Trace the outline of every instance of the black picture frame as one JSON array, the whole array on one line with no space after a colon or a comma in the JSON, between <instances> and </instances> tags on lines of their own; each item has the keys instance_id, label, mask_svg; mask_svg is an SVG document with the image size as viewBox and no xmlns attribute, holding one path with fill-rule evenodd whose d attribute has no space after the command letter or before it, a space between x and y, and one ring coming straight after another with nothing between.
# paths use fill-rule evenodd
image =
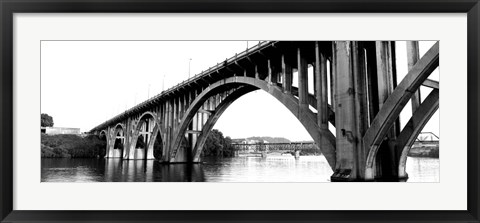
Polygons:
<instances>
[{"instance_id":1,"label":"black picture frame","mask_svg":"<svg viewBox=\"0 0 480 223\"><path fill-rule=\"evenodd\" d=\"M479 52L479 19L480 5L478 0L385 0L381 1L373 0L262 0L251 1L247 0L146 0L138 2L134 0L93 0L89 1L45 0L0 0L1 20L1 46L2 52L0 61L1 73L0 98L1 102L0 123L0 219L4 222L141 222L271 222L359 222L386 221L409 222L479 222L479 168L478 163L480 159L478 151L479 145L478 120L479 108ZM151 13L155 12L198 13L246 13L287 13L291 12L302 13L467 13L468 39L468 154L468 210L464 211L213 211L55 211L25 211L13 210L13 162L12 158L13 142L13 36L13 13L48 13L80 13L84 12L95 13Z\"/></svg>"}]
</instances>

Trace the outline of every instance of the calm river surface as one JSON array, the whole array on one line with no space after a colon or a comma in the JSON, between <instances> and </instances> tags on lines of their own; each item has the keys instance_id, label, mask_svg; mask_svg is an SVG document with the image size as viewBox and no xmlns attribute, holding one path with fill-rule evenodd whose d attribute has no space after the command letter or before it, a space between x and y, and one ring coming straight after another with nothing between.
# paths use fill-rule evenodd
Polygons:
<instances>
[{"instance_id":1,"label":"calm river surface","mask_svg":"<svg viewBox=\"0 0 480 223\"><path fill-rule=\"evenodd\" d=\"M280 157L263 158L257 157L244 157L205 159L203 164L177 164L165 165L153 160L135 160L123 161L119 159L86 159L42 158L41 162L42 166L41 177L41 182L328 182L333 173L323 156L301 156L297 161L292 157ZM409 157L407 161L407 172L409 176L408 182L439 182L439 159Z\"/></svg>"}]
</instances>

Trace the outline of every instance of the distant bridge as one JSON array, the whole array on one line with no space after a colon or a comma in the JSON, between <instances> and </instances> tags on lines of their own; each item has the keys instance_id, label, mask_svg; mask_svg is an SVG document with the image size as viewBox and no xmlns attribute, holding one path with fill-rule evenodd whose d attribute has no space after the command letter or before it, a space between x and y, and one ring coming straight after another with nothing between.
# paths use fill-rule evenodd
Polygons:
<instances>
[{"instance_id":1,"label":"distant bridge","mask_svg":"<svg viewBox=\"0 0 480 223\"><path fill-rule=\"evenodd\" d=\"M235 150L235 155L248 155L253 154L262 156L266 156L268 154L279 154L281 155L286 154L290 154L296 157L300 156L302 150L306 152L316 154L320 156L321 152L318 146L313 142L291 142L289 143L256 143L246 144L238 143L232 144Z\"/></svg>"},{"instance_id":2,"label":"distant bridge","mask_svg":"<svg viewBox=\"0 0 480 223\"><path fill-rule=\"evenodd\" d=\"M404 49L396 49L393 41L274 41L261 43L211 67L201 73L122 113L93 128L90 132L107 137L107 157L119 157L125 159L153 159L153 148L155 141L160 141L161 153L157 158L165 163L186 162L198 162L208 134L218 119L231 103L248 93L259 89L269 93L291 111L308 132L325 157L334 172L332 181L372 180L382 178L394 179L407 177L405 170L406 154L423 127L438 108L439 82L427 78L439 66L439 43L437 43L420 59L417 41L407 42L407 58L410 70L397 86L395 51ZM404 128L400 129L398 116L410 99L412 103L413 116ZM424 101L420 101L419 88L421 84L433 89ZM137 149L137 140L141 134L146 149ZM335 137L328 127L329 123L336 127ZM314 92L309 92L309 86L313 86ZM296 86L292 83L294 79L298 80ZM309 67L314 71L309 73Z\"/></svg>"},{"instance_id":3,"label":"distant bridge","mask_svg":"<svg viewBox=\"0 0 480 223\"><path fill-rule=\"evenodd\" d=\"M236 151L251 151L255 152L262 151L288 151L305 150L309 149L310 150L318 150L320 153L320 150L317 145L313 142L292 142L290 143L252 143L248 144L236 143L232 144L232 145Z\"/></svg>"}]
</instances>

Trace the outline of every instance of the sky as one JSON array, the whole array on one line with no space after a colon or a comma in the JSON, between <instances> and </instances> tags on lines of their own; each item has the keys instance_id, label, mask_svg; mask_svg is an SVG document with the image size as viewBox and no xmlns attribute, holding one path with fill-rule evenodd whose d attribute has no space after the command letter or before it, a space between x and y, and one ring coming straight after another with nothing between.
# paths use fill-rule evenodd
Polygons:
<instances>
[{"instance_id":1,"label":"sky","mask_svg":"<svg viewBox=\"0 0 480 223\"><path fill-rule=\"evenodd\" d=\"M124 111L197 74L258 43L258 41L41 41L41 112L52 116L56 127L67 127L78 128L85 132ZM219 119L214 127L232 138L243 138L253 136L261 136L284 137L293 141L313 140L306 130L290 111L268 93L258 90L243 96L233 103ZM396 44L397 58L397 75L399 82L407 72L406 51L406 43L399 40ZM439 134L439 120L438 111L423 130ZM402 127L412 115L410 102L402 112L400 119ZM422 56L434 42L420 42L420 52ZM421 92L422 100L426 97L431 89L422 86ZM437 69L429 78L435 80L439 80L439 73ZM313 93L313 86L308 90ZM294 79L294 85L298 82Z\"/></svg>"}]
</instances>

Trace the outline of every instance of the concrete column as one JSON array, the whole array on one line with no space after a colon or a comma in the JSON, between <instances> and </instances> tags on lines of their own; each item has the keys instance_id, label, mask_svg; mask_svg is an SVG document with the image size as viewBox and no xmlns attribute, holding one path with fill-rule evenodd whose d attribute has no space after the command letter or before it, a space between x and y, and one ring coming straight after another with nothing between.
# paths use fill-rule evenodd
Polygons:
<instances>
[{"instance_id":1,"label":"concrete column","mask_svg":"<svg viewBox=\"0 0 480 223\"><path fill-rule=\"evenodd\" d=\"M183 104L182 97L180 96L176 99L177 103L177 107L178 107L177 109L176 124L178 128L181 119L182 111Z\"/></svg>"},{"instance_id":2,"label":"concrete column","mask_svg":"<svg viewBox=\"0 0 480 223\"><path fill-rule=\"evenodd\" d=\"M274 82L275 84L282 83L283 79L281 79L282 77L281 75L282 71L281 67L277 64L274 68Z\"/></svg>"},{"instance_id":3,"label":"concrete column","mask_svg":"<svg viewBox=\"0 0 480 223\"><path fill-rule=\"evenodd\" d=\"M287 62L287 59L285 54L282 54L282 71L283 89L285 93L291 93L292 79L292 69L291 65Z\"/></svg>"},{"instance_id":4,"label":"concrete column","mask_svg":"<svg viewBox=\"0 0 480 223\"><path fill-rule=\"evenodd\" d=\"M188 93L184 95L183 100L183 110L181 118L182 119L184 118L186 111L187 113L189 103L188 101L189 95Z\"/></svg>"},{"instance_id":5,"label":"concrete column","mask_svg":"<svg viewBox=\"0 0 480 223\"><path fill-rule=\"evenodd\" d=\"M173 132L173 101L171 100L170 99L167 103L167 130L166 128L167 134L167 140L166 138L167 144L167 148L166 152L167 156L167 160L170 160L171 156L170 156L173 137L172 130Z\"/></svg>"},{"instance_id":6,"label":"concrete column","mask_svg":"<svg viewBox=\"0 0 480 223\"><path fill-rule=\"evenodd\" d=\"M134 123L135 117L131 117L129 118L128 118L126 123L125 126L124 135L125 139L129 138L124 144L121 156L125 159L129 160L134 158L133 153L134 155L135 145L133 145L133 142L136 136L134 131L136 126L134 126Z\"/></svg>"},{"instance_id":7,"label":"concrete column","mask_svg":"<svg viewBox=\"0 0 480 223\"><path fill-rule=\"evenodd\" d=\"M206 113L202 113L203 117L203 121L202 124L204 125L208 119L208 114ZM204 104L204 106L203 104L204 110L209 110L209 100L207 99Z\"/></svg>"},{"instance_id":8,"label":"concrete column","mask_svg":"<svg viewBox=\"0 0 480 223\"><path fill-rule=\"evenodd\" d=\"M336 164L334 173L331 177L332 181L344 181L355 180L358 176L356 155L357 149L357 141L359 137L356 133L355 97L354 75L352 67L351 48L352 45L350 41L339 41L334 43L334 49L333 53L335 56L335 66L337 77L335 88L336 95L337 100L335 105L336 109L335 121L336 125Z\"/></svg>"},{"instance_id":9,"label":"concrete column","mask_svg":"<svg viewBox=\"0 0 480 223\"><path fill-rule=\"evenodd\" d=\"M388 97L393 91L395 85L394 60L393 49L392 43L387 41L376 41L377 74L378 100L378 107L380 110ZM398 134L397 127L398 129L398 121L392 127L389 133L387 134L386 139L381 145L377 153L377 156L375 162L375 166L376 178L382 178L387 180L391 178L396 178L398 174L397 154L396 142L396 138Z\"/></svg>"},{"instance_id":10,"label":"concrete column","mask_svg":"<svg viewBox=\"0 0 480 223\"><path fill-rule=\"evenodd\" d=\"M377 77L378 91L379 105L379 109L381 109L384 103L393 90L394 85L393 82L393 77L391 47L390 43L387 41L376 41L377 68Z\"/></svg>"},{"instance_id":11,"label":"concrete column","mask_svg":"<svg viewBox=\"0 0 480 223\"><path fill-rule=\"evenodd\" d=\"M174 100L175 117L174 122L175 130L177 129L178 125L178 121L181 107L180 102L180 98L178 97L177 96Z\"/></svg>"},{"instance_id":12,"label":"concrete column","mask_svg":"<svg viewBox=\"0 0 480 223\"><path fill-rule=\"evenodd\" d=\"M418 41L406 41L407 51L408 71L410 71L420 58L419 51L419 45ZM411 100L412 104L412 114L414 114L416 110L417 110L421 103L421 100L420 89L413 93L412 96Z\"/></svg>"},{"instance_id":13,"label":"concrete column","mask_svg":"<svg viewBox=\"0 0 480 223\"><path fill-rule=\"evenodd\" d=\"M150 124L149 131L150 133L148 137L148 144L146 144L146 150L147 148L146 155L146 159L154 159L153 151L154 143L153 141L152 143L153 134L155 134L154 129L155 124L155 120L153 119L151 119L149 123Z\"/></svg>"},{"instance_id":14,"label":"concrete column","mask_svg":"<svg viewBox=\"0 0 480 223\"><path fill-rule=\"evenodd\" d=\"M182 105L182 101L181 96L180 96L175 99L174 100L175 113L174 126L172 133L172 145L174 142L173 140L177 137L179 137L181 141L185 140L185 135L180 132L178 132L180 127L180 124L181 120L180 120ZM174 153L175 153L175 161L173 162L184 162L188 161L187 158L188 154L187 147L183 146L183 143L181 142L179 147L178 148ZM173 146L171 149L174 150Z\"/></svg>"},{"instance_id":15,"label":"concrete column","mask_svg":"<svg viewBox=\"0 0 480 223\"><path fill-rule=\"evenodd\" d=\"M176 96L173 100L173 108L174 114L173 125L174 133L177 128L178 126L178 119L180 111L180 109L179 98L177 97Z\"/></svg>"},{"instance_id":16,"label":"concrete column","mask_svg":"<svg viewBox=\"0 0 480 223\"><path fill-rule=\"evenodd\" d=\"M172 133L172 138L173 136L174 131L175 133L176 125L176 108L177 110L176 101L174 97L173 99L171 99L171 123ZM173 144L173 141L172 142Z\"/></svg>"},{"instance_id":17,"label":"concrete column","mask_svg":"<svg viewBox=\"0 0 480 223\"><path fill-rule=\"evenodd\" d=\"M354 83L355 121L355 135L357 136L356 145L356 169L357 179L364 179L365 175L364 171L366 163L366 158L367 154L361 139L364 135L369 126L368 113L367 87L365 61L365 55L362 47L359 42L354 41L351 46L353 78Z\"/></svg>"},{"instance_id":18,"label":"concrete column","mask_svg":"<svg viewBox=\"0 0 480 223\"><path fill-rule=\"evenodd\" d=\"M336 60L337 61L336 57L335 48L335 42L333 42L332 45L332 59L330 65L330 88L331 106L333 111L336 112L336 105L335 107L336 101L336 93L335 89L337 76Z\"/></svg>"},{"instance_id":19,"label":"concrete column","mask_svg":"<svg viewBox=\"0 0 480 223\"><path fill-rule=\"evenodd\" d=\"M183 115L184 109L184 99L183 95L182 95L178 97L178 107L179 107L178 111L177 124L180 123L181 119Z\"/></svg>"},{"instance_id":20,"label":"concrete column","mask_svg":"<svg viewBox=\"0 0 480 223\"><path fill-rule=\"evenodd\" d=\"M198 130L198 114L199 113L195 114L192 120L192 130ZM188 134L190 135L192 139L191 143L191 147L194 148L197 140L197 135L195 134Z\"/></svg>"},{"instance_id":21,"label":"concrete column","mask_svg":"<svg viewBox=\"0 0 480 223\"><path fill-rule=\"evenodd\" d=\"M185 112L187 111L190 106L191 102L191 94L190 92L186 94L185 99Z\"/></svg>"},{"instance_id":22,"label":"concrete column","mask_svg":"<svg viewBox=\"0 0 480 223\"><path fill-rule=\"evenodd\" d=\"M259 70L257 69L259 69L257 64L256 66L255 64L255 79L259 79Z\"/></svg>"},{"instance_id":23,"label":"concrete column","mask_svg":"<svg viewBox=\"0 0 480 223\"><path fill-rule=\"evenodd\" d=\"M182 120L186 112L188 107L187 106L187 94L183 95L181 99L182 99L182 111L180 117L180 121Z\"/></svg>"},{"instance_id":24,"label":"concrete column","mask_svg":"<svg viewBox=\"0 0 480 223\"><path fill-rule=\"evenodd\" d=\"M116 140L112 137L112 132L111 127L107 127L107 130L106 135L107 141L106 156L104 157L109 158L113 155L111 154L112 152L112 148L113 150L112 144L113 146L112 141Z\"/></svg>"},{"instance_id":25,"label":"concrete column","mask_svg":"<svg viewBox=\"0 0 480 223\"><path fill-rule=\"evenodd\" d=\"M216 96L212 96L210 99L210 108L209 108L212 112L215 111L216 106L215 97Z\"/></svg>"},{"instance_id":26,"label":"concrete column","mask_svg":"<svg viewBox=\"0 0 480 223\"><path fill-rule=\"evenodd\" d=\"M161 136L162 138L162 160L163 162L168 161L169 157L168 156L168 136L167 132L168 126L168 120L167 113L168 115L167 106L168 102L163 102L162 107L162 124L164 128L164 131Z\"/></svg>"},{"instance_id":27,"label":"concrete column","mask_svg":"<svg viewBox=\"0 0 480 223\"><path fill-rule=\"evenodd\" d=\"M267 61L268 71L268 75L267 79L269 84L272 84L273 81L272 76L273 75L272 72L272 66L271 68L272 64L271 59L268 59Z\"/></svg>"},{"instance_id":28,"label":"concrete column","mask_svg":"<svg viewBox=\"0 0 480 223\"><path fill-rule=\"evenodd\" d=\"M123 154L124 152L124 158L127 159L133 159L134 157L133 153L134 155L135 147L137 145L131 145L135 142L133 142L136 136L135 133L136 135L135 129L136 131L136 125L135 127L134 123L136 119L135 117L130 117L132 118L128 118L126 125L126 129L127 141L125 144Z\"/></svg>"},{"instance_id":29,"label":"concrete column","mask_svg":"<svg viewBox=\"0 0 480 223\"><path fill-rule=\"evenodd\" d=\"M298 88L299 94L298 92L299 98L299 103L301 107L307 107L308 109L308 71L307 62L301 48L298 48L297 51L298 72Z\"/></svg>"},{"instance_id":30,"label":"concrete column","mask_svg":"<svg viewBox=\"0 0 480 223\"><path fill-rule=\"evenodd\" d=\"M146 134L145 139L146 139L145 142L147 145L150 141L152 133L151 132L153 128L152 123L153 125L153 119L147 119L146 122L145 130Z\"/></svg>"},{"instance_id":31,"label":"concrete column","mask_svg":"<svg viewBox=\"0 0 480 223\"><path fill-rule=\"evenodd\" d=\"M314 71L315 83L315 91L316 95L315 96L317 100L317 123L320 128L324 129L328 129L328 104L327 81L327 66L325 54L320 51L318 41L315 44L315 67Z\"/></svg>"}]
</instances>

